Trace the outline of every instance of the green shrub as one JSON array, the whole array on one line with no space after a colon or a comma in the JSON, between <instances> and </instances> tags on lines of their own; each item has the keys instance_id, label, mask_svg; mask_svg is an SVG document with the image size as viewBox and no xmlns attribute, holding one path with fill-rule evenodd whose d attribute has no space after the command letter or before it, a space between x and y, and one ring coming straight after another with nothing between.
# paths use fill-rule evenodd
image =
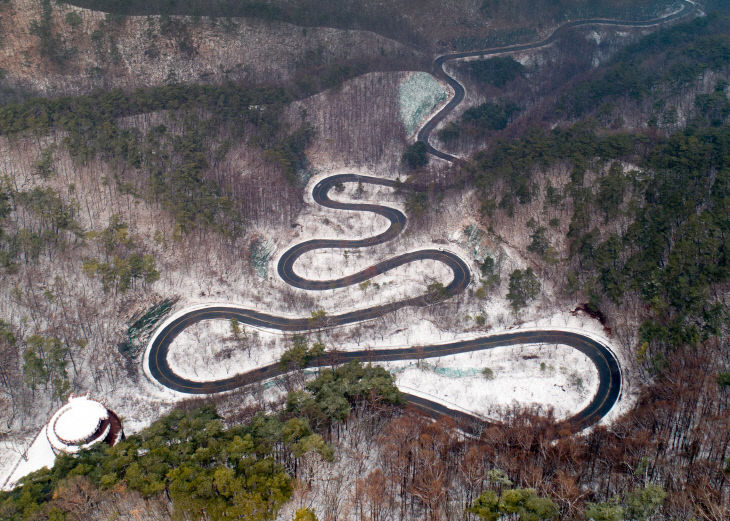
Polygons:
<instances>
[{"instance_id":1,"label":"green shrub","mask_svg":"<svg viewBox=\"0 0 730 521\"><path fill-rule=\"evenodd\" d=\"M511 57L496 57L483 60L477 60L469 62L469 67L476 80L484 84L490 84L501 88L509 82L524 74L524 66Z\"/></svg>"},{"instance_id":2,"label":"green shrub","mask_svg":"<svg viewBox=\"0 0 730 521\"><path fill-rule=\"evenodd\" d=\"M509 291L507 297L514 311L516 311L526 306L531 301L535 299L539 294L541 286L531 267L524 270L515 269L510 276L509 287Z\"/></svg>"},{"instance_id":3,"label":"green shrub","mask_svg":"<svg viewBox=\"0 0 730 521\"><path fill-rule=\"evenodd\" d=\"M409 170L413 170L425 167L429 162L426 145L420 141L416 141L415 143L407 147L402 156L401 163Z\"/></svg>"},{"instance_id":4,"label":"green shrub","mask_svg":"<svg viewBox=\"0 0 730 521\"><path fill-rule=\"evenodd\" d=\"M82 22L82 18L78 13L74 11L69 11L65 16L65 20L66 24L73 28L76 28L80 26Z\"/></svg>"}]
</instances>

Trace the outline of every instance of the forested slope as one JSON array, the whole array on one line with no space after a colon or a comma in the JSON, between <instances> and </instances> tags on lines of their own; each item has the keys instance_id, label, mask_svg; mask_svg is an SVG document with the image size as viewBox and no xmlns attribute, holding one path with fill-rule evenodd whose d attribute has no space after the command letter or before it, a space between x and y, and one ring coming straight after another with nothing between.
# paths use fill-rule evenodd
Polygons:
<instances>
[{"instance_id":1,"label":"forested slope","mask_svg":"<svg viewBox=\"0 0 730 521\"><path fill-rule=\"evenodd\" d=\"M419 51L371 32L319 27L306 27L254 18L208 18L157 16L130 17L80 9L50 0L13 0L0 3L0 102L21 99L35 94L50 96L87 94L95 89L123 88L128 90L179 83L217 84L232 82L253 86L296 83L303 92L316 90L321 78L330 87L344 78L374 70L410 69L427 66Z\"/></svg>"},{"instance_id":2,"label":"forested slope","mask_svg":"<svg viewBox=\"0 0 730 521\"><path fill-rule=\"evenodd\" d=\"M727 73L730 62L730 18L718 13L651 35L626 48L606 66L558 96L554 112L542 115L549 123L560 122L556 129L546 130L543 121L529 129L519 139L494 141L486 151L478 152L463 173L480 191L482 208L487 221L498 210L508 215L539 198L545 206L532 233L532 251L544 258L549 246L547 223L556 210L568 210L566 222L549 225L558 233L566 230L564 261L572 270L566 291L583 290L592 301L607 300L619 305L637 295L653 312L641 328L642 338L650 348L641 355L663 357L668 346L702 341L725 332L728 308L714 290L728 279L727 239L729 150ZM570 172L566 184L558 188L542 175L558 165ZM637 128L623 127L622 116L630 113Z\"/></svg>"},{"instance_id":3,"label":"forested slope","mask_svg":"<svg viewBox=\"0 0 730 521\"><path fill-rule=\"evenodd\" d=\"M481 38L488 38L494 43L510 38L531 36L536 33L535 27L570 19L600 16L631 19L651 18L675 4L654 0L629 1L617 0L597 3L584 0L570 0L527 2L522 0L513 2L460 0L450 2L428 1L415 4L405 1L383 3L372 1L293 1L289 0L243 1L218 0L212 1L159 1L75 0L66 3L91 9L126 15L142 15L157 14L225 17L245 16L284 21L300 25L336 27L372 31L412 45L465 45L469 39L472 45Z\"/></svg>"},{"instance_id":4,"label":"forested slope","mask_svg":"<svg viewBox=\"0 0 730 521\"><path fill-rule=\"evenodd\" d=\"M199 518L236 519L311 518L310 506L321 519L495 519L510 514L522 519L612 520L724 520L730 515L730 372L728 291L730 234L730 21L726 6L707 4L708 15L669 27L631 32L597 28L575 30L545 50L454 65L453 72L468 85L465 106L438 130L439 148L464 154L453 168L431 161L399 125L395 92L407 69L428 69L424 51L528 39L561 19L592 15L648 18L670 4L653 2L546 2L529 9L521 2L426 2L414 12L413 4L327 3L71 2L117 14L81 12L81 29L74 29L76 10L45 2L32 5L32 18L17 18L19 3L0 2L4 20L35 21L23 59L26 72L36 67L55 81L8 92L0 111L1 178L0 183L0 398L5 442L30 438L69 391L93 390L129 411L134 429L178 405L182 407L113 449L97 447L29 477L19 489L0 495L0 517L11 519ZM163 395L141 373L135 326L180 298L187 304L237 298L274 314L325 316L318 297L281 289L267 274L267 259L299 239L304 187L312 175L343 168L367 168L429 188L414 195L391 195L409 214L408 238L418 245L452 228L430 228L455 213L458 228L478 229L492 248L520 258L506 270L496 254L482 259L471 290L455 301L370 324L383 337L417 321L440 324L446 333L486 334L490 327L516 327L560 310L589 312L621 350L629 412L580 435L557 431L550 411L517 406L504 411L504 421L467 440L450 421L434 421L402 410L389 373L352 365L312 378L300 370L278 384L291 393L275 410L241 408L249 399L264 403L262 387L216 399L218 412L202 401L181 404ZM277 61L249 73L140 79L134 60L148 51L114 53L118 35L147 41L129 14L163 14L150 20L150 47L175 54L178 72L197 67L210 56L200 50L204 36L255 27L248 35L290 34L298 59ZM305 340L316 344L361 341L363 330L329 332L322 327ZM326 32L281 23L361 29L387 36ZM510 322L481 314L486 302L503 303ZM364 302L377 289L360 286L349 301ZM70 51L74 44L91 62L77 62ZM374 47L343 52L345 41ZM19 62L8 62L8 78L21 70ZM432 34L426 22L444 12ZM327 37L337 38L336 50L326 48ZM244 13L256 21L226 19ZM95 81L68 86L76 77ZM220 16L202 23L196 16ZM328 213L317 221L331 226Z\"/></svg>"}]
</instances>

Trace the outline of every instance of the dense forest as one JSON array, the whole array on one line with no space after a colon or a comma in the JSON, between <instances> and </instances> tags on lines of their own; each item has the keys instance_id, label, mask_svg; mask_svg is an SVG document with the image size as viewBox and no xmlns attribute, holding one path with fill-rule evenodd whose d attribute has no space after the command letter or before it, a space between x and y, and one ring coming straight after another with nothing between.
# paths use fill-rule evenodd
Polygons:
<instances>
[{"instance_id":1,"label":"dense forest","mask_svg":"<svg viewBox=\"0 0 730 521\"><path fill-rule=\"evenodd\" d=\"M152 519L438 520L721 521L730 516L730 258L730 12L722 2L707 2L705 15L636 35L603 48L589 32L574 31L533 60L517 55L471 60L453 67L468 85L466 105L433 133L443 150L464 153L451 167L429 157L426 145L399 128L389 136L400 148L383 152L373 164L344 163L349 168L368 166L409 181L419 191L397 195L410 220L408 233L436 236L428 227L449 211L497 244L518 252L521 261L502 269L497 246L479 260L473 288L451 308L442 282L428 281L432 304L419 318L433 324L468 316L476 335L495 325L474 309L498 295L517 327L530 318L530 305L586 311L622 343L632 391L630 410L578 435L558 426L550 409L516 406L505 409L502 422L463 425L410 410L387 370L357 363L316 371L306 365L347 335L314 326L312 334L282 338L287 347L278 363L293 372L276 382L280 401L265 405L262 387L243 388L229 395L175 402L162 400L140 409L150 424L113 447L102 445L57 459L54 466L26 476L13 491L0 492L0 518L9 520ZM297 238L308 179L339 165L326 152L351 153L361 143L346 141L334 120L376 141L384 131L364 124L372 105L352 106L347 96L398 84L378 79L399 64L429 70L422 58L329 59L324 47L285 81L170 82L133 88L107 88L57 97L9 91L0 106L0 136L8 156L0 173L0 268L3 300L0 318L0 399L3 440L15 430L35 428L47 409L84 388L113 396L122 389L150 389L139 367L143 344L137 329L151 328L179 300L221 299L209 286L169 282L185 279L178 265L216 263L214 252L246 267L242 282L271 293L285 313L326 318L316 299L281 290L267 277L266 264L280 244ZM101 10L109 43L129 15L160 15L159 24L198 23L200 17L244 17L303 26L302 35L318 26L374 31L423 53L529 41L562 20L593 16L647 19L676 6L666 2L509 1L396 3L350 2L213 2L82 0L39 3L41 16L28 30L42 61L60 69L75 62L51 16L65 4ZM251 354L254 335L231 322L232 337ZM400 315L373 325L394 331L413 317ZM96 213L88 202L99 196L116 203ZM220 288L231 281L223 269L209 275ZM355 287L363 303L377 284ZM426 19L445 11L431 34ZM528 87L542 81L551 88L539 94ZM195 44L182 29L176 43ZM75 181L81 171L95 191ZM577 57L560 55L574 45ZM363 198L362 183L351 197Z\"/></svg>"},{"instance_id":2,"label":"dense forest","mask_svg":"<svg viewBox=\"0 0 730 521\"><path fill-rule=\"evenodd\" d=\"M174 504L173 517L182 519L204 515L210 520L246 519L259 520L274 519L281 506L291 497L293 480L301 460L314 455L324 464L333 458L332 449L321 436L331 437L334 430L349 417L352 407L366 401L372 407L400 403L401 397L390 375L381 368L352 363L333 370L325 370L303 390L289 393L284 411L272 415L253 411L250 421L227 427L212 405L186 411L178 410L159 420L143 431L112 447L102 444L77 456L61 456L51 470L44 469L25 478L23 485L8 493L0 493L0 512L5 520L40 519L86 519L93 514L106 491L136 491L146 498L165 494ZM76 497L87 497L80 505L76 503Z\"/></svg>"},{"instance_id":3,"label":"dense forest","mask_svg":"<svg viewBox=\"0 0 730 521\"><path fill-rule=\"evenodd\" d=\"M648 484L648 468L634 478L632 488L607 502L584 503L584 513L577 502L582 495L576 476L562 467L567 451L575 464L588 466L592 449L607 450L618 441L601 430L579 444L566 438L555 444L547 421L525 422L526 416L485 432L479 441L455 435L454 426L443 422L433 423L397 410L401 398L390 374L379 368L352 363L334 370L325 370L301 391L289 392L284 409L279 413L246 412L247 419L228 426L211 405L173 412L139 433L111 448L102 444L77 456L61 456L51 470L41 470L25 478L22 485L9 493L0 493L0 510L6 519L91 519L134 491L149 501L164 495L172 502L172 517L181 519L201 516L213 520L242 519L274 519L282 505L292 497L293 477L305 474L301 469L313 465L327 466L334 456L328 441L354 431L357 425L378 416L384 427L378 441L384 448L376 469L359 481L352 502L362 518L386 519L393 513L422 506L430 519L449 513L449 505L455 503L480 519L497 519L506 515L539 520L556 518L562 507L565 515L602 520L647 519L653 516L669 497L661 486ZM531 487L549 467L556 482L547 498ZM588 483L596 478L595 469L580 477ZM310 509L300 509L295 517L315 514ZM515 445L508 453L502 448ZM643 459L636 465L648 465Z\"/></svg>"},{"instance_id":4,"label":"dense forest","mask_svg":"<svg viewBox=\"0 0 730 521\"><path fill-rule=\"evenodd\" d=\"M74 0L67 3L77 6L125 15L142 15L155 14L228 17L245 16L284 21L300 25L327 26L371 30L414 45L433 44L434 37L445 37L458 31L463 34L464 28L457 19L459 12L469 12L480 19L523 25L518 29L498 31L498 39L488 38L493 43L512 37L532 34L527 26L571 19L598 16L636 18L650 18L666 7L666 3L654 0L629 1L615 0L598 4L584 0L568 0L529 2L502 2L495 0L485 0L479 3L461 1L447 7L438 2L427 2L414 9L414 5L406 1L400 1L388 6L375 2L309 0L305 1L275 0L271 1L167 1ZM444 12L448 13L446 21L436 25L435 31L427 26L428 22L443 16ZM464 45L465 39L461 35L451 44Z\"/></svg>"},{"instance_id":5,"label":"dense forest","mask_svg":"<svg viewBox=\"0 0 730 521\"><path fill-rule=\"evenodd\" d=\"M566 291L582 289L597 308L602 298L618 304L634 294L643 299L650 311L641 327L642 355L649 362L661 367L669 350L682 345L699 343L724 334L730 318L726 304L710 289L728 280L727 225L730 220L727 177L730 136L726 122L730 111L727 95L728 82L719 78L709 93L696 94L691 112L681 130L665 134L652 132L658 118L651 114L647 130L630 132L606 126L592 116L549 131L536 125L517 140L496 141L488 150L478 152L463 173L482 193L482 213L489 218L497 208L513 215L516 206L528 204L544 190L545 213L552 208L572 208L567 233L569 247L566 262L573 270ZM648 96L664 121L673 108L664 106L669 95L680 91L705 71L726 71L730 63L730 19L724 15L711 16L648 36L621 52L605 70L558 99L556 108L571 107L571 116L583 115L590 107L600 113L616 109L604 107L621 98L640 101ZM570 180L561 190L537 178L533 172L547 170L560 162L570 170ZM544 258L551 244L545 239L546 228L535 226L530 249ZM624 221L620 229L608 234L600 223ZM602 172L589 186L586 180L586 171ZM462 117L463 125L473 124L469 108ZM638 165L639 169L626 171L624 164ZM656 74L657 68L668 71L665 76ZM651 177L640 176L639 171L652 172Z\"/></svg>"}]
</instances>

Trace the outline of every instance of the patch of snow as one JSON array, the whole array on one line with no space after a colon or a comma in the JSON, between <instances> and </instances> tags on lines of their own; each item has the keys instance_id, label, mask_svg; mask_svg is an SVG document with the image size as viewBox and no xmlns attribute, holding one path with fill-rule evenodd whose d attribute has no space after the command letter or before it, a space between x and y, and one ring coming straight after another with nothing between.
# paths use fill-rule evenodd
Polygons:
<instances>
[{"instance_id":1,"label":"patch of snow","mask_svg":"<svg viewBox=\"0 0 730 521\"><path fill-rule=\"evenodd\" d=\"M51 419L49 423L49 430L61 441L65 444L75 444L84 442L95 433L102 421L109 417L106 408L101 404L84 396L79 397L71 397L68 403L61 408Z\"/></svg>"},{"instance_id":2,"label":"patch of snow","mask_svg":"<svg viewBox=\"0 0 730 521\"><path fill-rule=\"evenodd\" d=\"M192 381L207 381L221 379L252 370L276 362L288 346L281 334L256 330L245 324L238 325L242 332L239 340L233 336L230 320L204 320L187 328L176 337L170 346L167 359L171 369L177 374Z\"/></svg>"},{"instance_id":3,"label":"patch of snow","mask_svg":"<svg viewBox=\"0 0 730 521\"><path fill-rule=\"evenodd\" d=\"M587 35L587 39L591 41L594 41L595 43L600 45L601 42L604 36L595 30L590 32Z\"/></svg>"},{"instance_id":4,"label":"patch of snow","mask_svg":"<svg viewBox=\"0 0 730 521\"><path fill-rule=\"evenodd\" d=\"M45 425L28 449L25 455L21 457L3 485L2 489L7 490L11 490L21 478L32 472L36 471L44 467L51 468L55 461L55 455L45 434Z\"/></svg>"},{"instance_id":5,"label":"patch of snow","mask_svg":"<svg viewBox=\"0 0 730 521\"><path fill-rule=\"evenodd\" d=\"M489 418L500 418L500 410L514 405L525 406L536 405L546 409L552 407L557 419L563 419L581 410L590 402L598 387L598 376L596 368L585 355L567 346L559 345L522 345L492 349L417 361L388 362L383 365L396 376L397 385L405 390L413 389L430 396L433 400L457 405L464 410ZM492 379L486 378L482 372L485 368L491 370Z\"/></svg>"},{"instance_id":6,"label":"patch of snow","mask_svg":"<svg viewBox=\"0 0 730 521\"><path fill-rule=\"evenodd\" d=\"M423 120L435 110L437 106L447 98L447 90L431 75L425 72L420 71L412 73L399 87L399 97L400 115L407 134L411 135L415 132Z\"/></svg>"},{"instance_id":7,"label":"patch of snow","mask_svg":"<svg viewBox=\"0 0 730 521\"><path fill-rule=\"evenodd\" d=\"M364 269L381 260L386 260L391 256L386 256L381 259L375 259L362 250L322 249L306 253L301 256L294 265L294 269L297 274L307 279L314 280L327 280L339 278ZM422 282L431 279L439 281L445 285L453 279L453 272L443 263L437 260L427 259L412 262L389 271L375 278L369 279L374 287L385 284L409 285L411 281ZM422 294L426 287L422 286ZM400 290L405 288L396 288Z\"/></svg>"},{"instance_id":8,"label":"patch of snow","mask_svg":"<svg viewBox=\"0 0 730 521\"><path fill-rule=\"evenodd\" d=\"M415 389L435 401L486 417L497 418L504 408L516 404L523 406L538 405L545 409L552 406L558 419L574 414L588 404L597 390L598 380L596 368L585 355L567 346L559 345L520 345L426 359L420 363L413 361L381 363L397 375L397 384L405 390ZM227 377L275 362L289 345L286 335L259 333L267 339L252 347L250 355L239 348L225 363L217 363L206 357L205 352L218 352L231 341L228 321L212 320L199 323L180 335L173 345L169 359L174 370L183 376L195 380ZM398 311L395 316L382 318L355 340L339 342L331 337L352 326L322 332L324 344L345 350L373 349L384 350L413 345L426 345L475 338L500 331L447 334L430 320L416 321L390 334L378 333L393 323L399 323ZM581 318L568 315L554 316L551 320L524 324L519 330L558 329L579 332L607 344L606 339L593 328L587 328ZM494 380L486 379L481 372L486 366L493 371ZM193 328L200 329L185 336ZM581 324L579 328L569 326Z\"/></svg>"}]
</instances>

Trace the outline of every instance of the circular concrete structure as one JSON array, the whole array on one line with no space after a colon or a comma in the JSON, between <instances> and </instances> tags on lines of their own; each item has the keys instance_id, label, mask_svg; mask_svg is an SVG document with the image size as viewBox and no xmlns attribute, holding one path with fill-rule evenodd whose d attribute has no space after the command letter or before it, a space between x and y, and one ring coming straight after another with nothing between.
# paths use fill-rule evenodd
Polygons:
<instances>
[{"instance_id":1,"label":"circular concrete structure","mask_svg":"<svg viewBox=\"0 0 730 521\"><path fill-rule=\"evenodd\" d=\"M81 449L86 448L98 442L103 441L111 445L124 438L121 422L118 417L101 403L86 396L79 396L75 397L72 395L66 404L57 411L46 426L46 435L54 453L74 453Z\"/></svg>"}]
</instances>

